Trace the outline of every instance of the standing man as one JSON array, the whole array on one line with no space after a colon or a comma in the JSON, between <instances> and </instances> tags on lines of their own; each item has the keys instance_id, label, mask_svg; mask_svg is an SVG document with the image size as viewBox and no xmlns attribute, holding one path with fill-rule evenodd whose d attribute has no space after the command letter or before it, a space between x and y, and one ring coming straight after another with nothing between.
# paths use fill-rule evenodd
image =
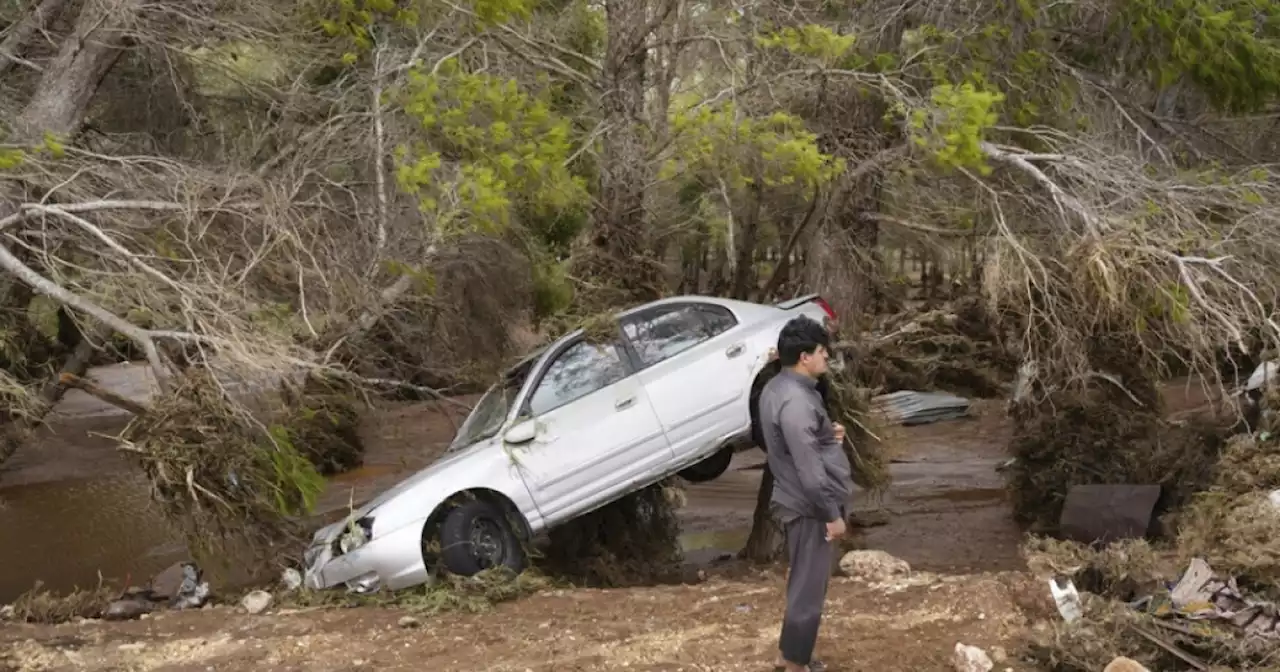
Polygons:
<instances>
[{"instance_id":1,"label":"standing man","mask_svg":"<svg viewBox=\"0 0 1280 672\"><path fill-rule=\"evenodd\" d=\"M851 466L840 445L843 429L830 420L817 387L819 379L828 369L830 337L825 327L803 315L788 322L779 335L777 349L781 371L767 383L760 396L759 407L761 429L768 454L768 465L775 479L771 508L784 527L790 564L786 594L786 608L779 644L781 668L787 672L818 672L825 667L812 659L832 568L835 541L846 533L845 508L853 489Z\"/></svg>"}]
</instances>

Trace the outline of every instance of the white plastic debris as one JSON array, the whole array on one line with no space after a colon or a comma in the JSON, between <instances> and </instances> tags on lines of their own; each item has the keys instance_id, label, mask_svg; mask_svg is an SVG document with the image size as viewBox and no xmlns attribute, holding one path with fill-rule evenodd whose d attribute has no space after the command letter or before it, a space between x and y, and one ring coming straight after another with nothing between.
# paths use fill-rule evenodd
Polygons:
<instances>
[{"instance_id":1,"label":"white plastic debris","mask_svg":"<svg viewBox=\"0 0 1280 672\"><path fill-rule=\"evenodd\" d=\"M281 582L285 591L290 592L298 589L303 584L303 576L296 568L288 568L282 574Z\"/></svg>"},{"instance_id":2,"label":"white plastic debris","mask_svg":"<svg viewBox=\"0 0 1280 672\"><path fill-rule=\"evenodd\" d=\"M1049 578L1049 586L1059 612L1065 622L1071 623L1081 618L1082 614L1082 608L1078 592L1072 581L1064 578L1061 582L1056 578Z\"/></svg>"},{"instance_id":3,"label":"white plastic debris","mask_svg":"<svg viewBox=\"0 0 1280 672\"><path fill-rule=\"evenodd\" d=\"M1278 374L1277 368L1280 367L1280 362L1272 360L1261 364L1252 372L1245 386L1246 391L1254 391L1262 389L1267 383L1275 380Z\"/></svg>"},{"instance_id":4,"label":"white plastic debris","mask_svg":"<svg viewBox=\"0 0 1280 672\"><path fill-rule=\"evenodd\" d=\"M1277 489L1270 492L1268 498L1271 505L1278 511L1280 511L1280 489Z\"/></svg>"}]
</instances>

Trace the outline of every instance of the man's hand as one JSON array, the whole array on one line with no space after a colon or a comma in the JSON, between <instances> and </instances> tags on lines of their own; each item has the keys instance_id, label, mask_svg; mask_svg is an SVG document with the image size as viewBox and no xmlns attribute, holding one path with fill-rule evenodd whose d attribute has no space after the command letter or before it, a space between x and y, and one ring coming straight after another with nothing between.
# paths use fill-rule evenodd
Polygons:
<instances>
[{"instance_id":1,"label":"man's hand","mask_svg":"<svg viewBox=\"0 0 1280 672\"><path fill-rule=\"evenodd\" d=\"M826 534L825 539L829 542L833 541L842 537L846 534L847 529L845 520L842 518L837 518L839 519L826 523Z\"/></svg>"},{"instance_id":2,"label":"man's hand","mask_svg":"<svg viewBox=\"0 0 1280 672\"><path fill-rule=\"evenodd\" d=\"M833 431L835 439L838 443L843 443L846 436L846 431L843 425L839 423L833 423Z\"/></svg>"}]
</instances>

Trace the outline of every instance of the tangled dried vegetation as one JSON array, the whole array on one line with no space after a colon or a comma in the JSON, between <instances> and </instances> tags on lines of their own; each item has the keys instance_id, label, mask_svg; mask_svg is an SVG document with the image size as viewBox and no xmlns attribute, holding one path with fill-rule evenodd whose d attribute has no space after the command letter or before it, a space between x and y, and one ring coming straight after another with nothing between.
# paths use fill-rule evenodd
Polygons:
<instances>
[{"instance_id":1,"label":"tangled dried vegetation","mask_svg":"<svg viewBox=\"0 0 1280 672\"><path fill-rule=\"evenodd\" d=\"M829 397L829 405L834 419L846 428L846 440L844 446L852 466L854 482L873 497L878 497L891 485L892 477L889 468L893 456L890 444L883 439L884 432L873 421L869 412L872 389L858 384L858 374L851 369L832 376Z\"/></svg>"},{"instance_id":2,"label":"tangled dried vegetation","mask_svg":"<svg viewBox=\"0 0 1280 672\"><path fill-rule=\"evenodd\" d=\"M231 399L216 378L205 369L192 369L177 378L175 389L133 420L121 436L121 446L138 460L152 485L152 497L166 518L184 535L194 556L212 564L226 563L237 554L248 551L257 561L267 555L274 559L299 538L298 516L310 511L325 484L320 474L359 464L363 450L355 431L356 411L349 392L331 382L312 378L298 391L285 382L285 407L266 414L265 422Z\"/></svg>"}]
</instances>

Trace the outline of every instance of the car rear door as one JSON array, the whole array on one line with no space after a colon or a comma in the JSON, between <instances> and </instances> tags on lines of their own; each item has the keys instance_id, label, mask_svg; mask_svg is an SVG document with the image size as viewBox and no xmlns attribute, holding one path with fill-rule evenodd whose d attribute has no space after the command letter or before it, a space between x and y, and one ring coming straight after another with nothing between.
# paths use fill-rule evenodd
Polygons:
<instances>
[{"instance_id":1,"label":"car rear door","mask_svg":"<svg viewBox=\"0 0 1280 672\"><path fill-rule=\"evenodd\" d=\"M631 480L672 460L672 452L646 392L620 339L599 345L579 340L552 353L550 363L541 369L522 408L521 417L532 417L538 426L536 439L527 445L509 447L541 514L551 526L597 505Z\"/></svg>"},{"instance_id":2,"label":"car rear door","mask_svg":"<svg viewBox=\"0 0 1280 672\"><path fill-rule=\"evenodd\" d=\"M714 303L688 301L660 305L626 316L622 321L623 331L641 369L638 375L647 392L677 460L683 462L692 456L710 451L713 445L745 425L747 414L746 398L751 364L736 315L729 309Z\"/></svg>"}]
</instances>

